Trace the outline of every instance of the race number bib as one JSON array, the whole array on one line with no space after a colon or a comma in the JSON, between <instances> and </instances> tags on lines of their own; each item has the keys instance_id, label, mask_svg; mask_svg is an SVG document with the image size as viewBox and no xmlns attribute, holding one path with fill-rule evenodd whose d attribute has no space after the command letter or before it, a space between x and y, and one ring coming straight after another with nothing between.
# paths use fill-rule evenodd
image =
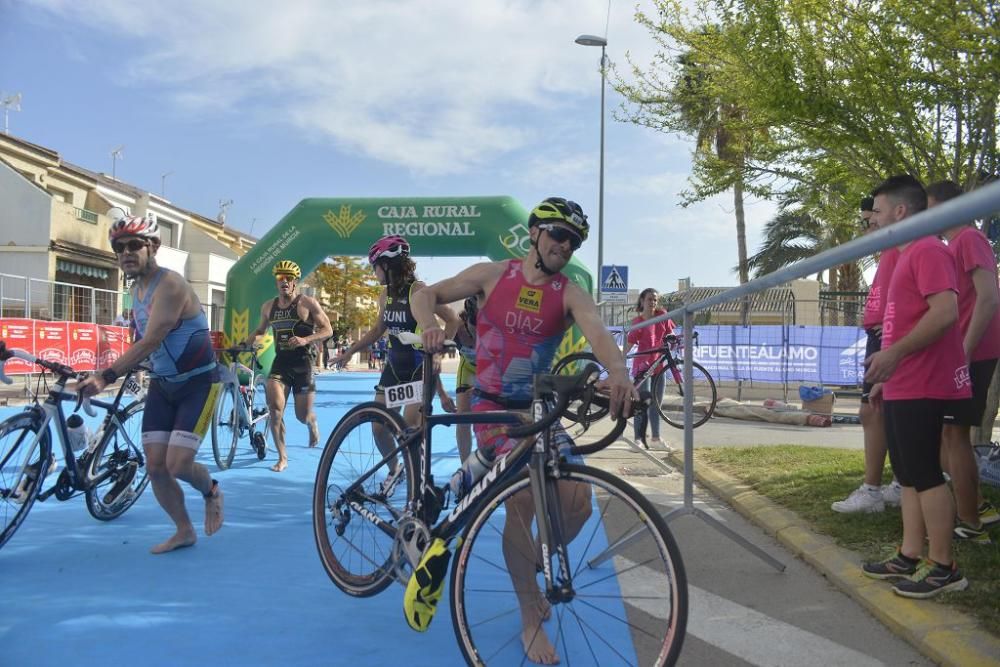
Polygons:
<instances>
[{"instance_id":1,"label":"race number bib","mask_svg":"<svg viewBox=\"0 0 1000 667\"><path fill-rule=\"evenodd\" d=\"M398 385L386 388L385 394L387 407L398 407L409 404L421 402L423 381L416 381L410 383Z\"/></svg>"},{"instance_id":2,"label":"race number bib","mask_svg":"<svg viewBox=\"0 0 1000 667\"><path fill-rule=\"evenodd\" d=\"M137 399L141 399L144 395L144 390L140 382L133 375L128 378L125 383L125 391L133 396Z\"/></svg>"}]
</instances>

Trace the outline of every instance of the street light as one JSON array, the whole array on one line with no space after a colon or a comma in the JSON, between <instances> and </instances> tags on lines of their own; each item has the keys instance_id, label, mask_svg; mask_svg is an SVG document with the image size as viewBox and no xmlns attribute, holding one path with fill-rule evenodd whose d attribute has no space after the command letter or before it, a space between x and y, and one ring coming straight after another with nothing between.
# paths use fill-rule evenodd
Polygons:
<instances>
[{"instance_id":1,"label":"street light","mask_svg":"<svg viewBox=\"0 0 1000 667\"><path fill-rule=\"evenodd\" d=\"M600 132L599 186L598 237L598 281L597 296L599 301L601 292L600 275L603 265L603 221L604 199L604 157L605 135L605 103L606 53L607 39L599 36L583 34L577 37L575 43L585 46L601 46L601 99Z\"/></svg>"}]
</instances>

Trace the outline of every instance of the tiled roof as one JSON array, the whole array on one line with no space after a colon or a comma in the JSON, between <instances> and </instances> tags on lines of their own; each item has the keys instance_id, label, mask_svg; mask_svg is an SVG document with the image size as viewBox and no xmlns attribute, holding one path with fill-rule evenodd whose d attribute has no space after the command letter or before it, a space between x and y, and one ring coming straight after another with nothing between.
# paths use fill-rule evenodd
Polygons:
<instances>
[{"instance_id":1,"label":"tiled roof","mask_svg":"<svg viewBox=\"0 0 1000 667\"><path fill-rule=\"evenodd\" d=\"M784 313L795 302L791 288L775 287L750 295L750 311L757 313ZM688 290L674 292L666 295L667 302L695 303L715 296L733 288L731 287L695 287ZM711 312L739 312L742 299L737 299L714 305L707 310Z\"/></svg>"}]
</instances>

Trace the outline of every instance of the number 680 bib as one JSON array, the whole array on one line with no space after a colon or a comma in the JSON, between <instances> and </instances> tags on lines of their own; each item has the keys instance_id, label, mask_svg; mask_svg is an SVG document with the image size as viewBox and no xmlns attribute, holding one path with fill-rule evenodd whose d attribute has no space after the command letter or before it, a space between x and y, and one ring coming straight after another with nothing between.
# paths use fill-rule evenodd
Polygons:
<instances>
[{"instance_id":1,"label":"number 680 bib","mask_svg":"<svg viewBox=\"0 0 1000 667\"><path fill-rule=\"evenodd\" d=\"M387 387L385 393L386 403L387 407L398 407L414 403L419 403L422 399L422 395L423 381L416 381L409 383Z\"/></svg>"}]
</instances>

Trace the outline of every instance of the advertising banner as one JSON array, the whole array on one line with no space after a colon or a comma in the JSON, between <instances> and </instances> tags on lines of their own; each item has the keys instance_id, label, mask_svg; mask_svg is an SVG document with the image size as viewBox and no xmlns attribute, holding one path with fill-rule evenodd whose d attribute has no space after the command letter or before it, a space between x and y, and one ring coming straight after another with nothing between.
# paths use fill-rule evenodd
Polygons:
<instances>
[{"instance_id":1,"label":"advertising banner","mask_svg":"<svg viewBox=\"0 0 1000 667\"><path fill-rule=\"evenodd\" d=\"M34 320L30 319L5 318L0 320L0 340L4 340L9 349L21 349L34 354ZM34 370L33 366L22 360L12 358L5 363L4 372L8 375L30 373Z\"/></svg>"},{"instance_id":2,"label":"advertising banner","mask_svg":"<svg viewBox=\"0 0 1000 667\"><path fill-rule=\"evenodd\" d=\"M699 327L699 344L694 350L694 357L716 380L747 380L778 383L791 382L833 385L855 385L860 383L864 370L866 335L861 328L850 326L791 326L770 325L747 327L733 326Z\"/></svg>"},{"instance_id":3,"label":"advertising banner","mask_svg":"<svg viewBox=\"0 0 1000 667\"><path fill-rule=\"evenodd\" d=\"M8 348L21 349L45 360L66 364L78 371L93 371L105 368L119 358L129 344L129 329L124 327L75 322L57 322L11 318L1 318L0 323L0 340L4 340ZM4 372L8 375L25 374L39 372L38 368L19 359L10 359L5 363Z\"/></svg>"},{"instance_id":4,"label":"advertising banner","mask_svg":"<svg viewBox=\"0 0 1000 667\"><path fill-rule=\"evenodd\" d=\"M47 361L69 364L69 351L66 322L35 321L35 343L33 353L38 357Z\"/></svg>"}]
</instances>

